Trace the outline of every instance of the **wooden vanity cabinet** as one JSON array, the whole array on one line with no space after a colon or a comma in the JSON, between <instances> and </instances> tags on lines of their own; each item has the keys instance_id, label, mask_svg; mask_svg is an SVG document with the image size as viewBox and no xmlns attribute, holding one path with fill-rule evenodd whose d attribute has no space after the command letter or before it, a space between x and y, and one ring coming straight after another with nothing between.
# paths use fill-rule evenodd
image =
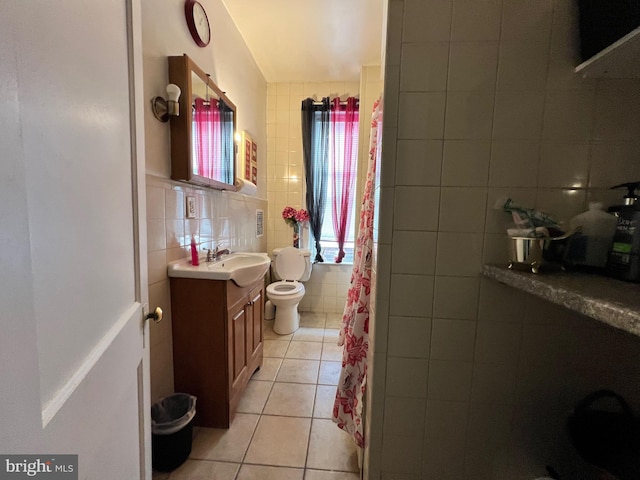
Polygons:
<instances>
[{"instance_id":1,"label":"wooden vanity cabinet","mask_svg":"<svg viewBox=\"0 0 640 480\"><path fill-rule=\"evenodd\" d=\"M233 418L242 395L251 376L262 365L263 345L264 279L246 287L240 287L231 281L180 278L170 277L173 342L173 355L175 391L188 393L197 396L195 424L203 427L227 428Z\"/></svg>"}]
</instances>

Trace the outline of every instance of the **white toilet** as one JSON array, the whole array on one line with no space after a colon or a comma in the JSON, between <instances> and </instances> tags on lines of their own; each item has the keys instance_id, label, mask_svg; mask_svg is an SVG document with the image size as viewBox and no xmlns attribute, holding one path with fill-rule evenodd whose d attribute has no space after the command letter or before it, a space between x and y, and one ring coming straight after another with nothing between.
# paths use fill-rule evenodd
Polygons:
<instances>
[{"instance_id":1,"label":"white toilet","mask_svg":"<svg viewBox=\"0 0 640 480\"><path fill-rule=\"evenodd\" d=\"M268 298L276 306L275 319L273 329L278 334L284 335L292 333L299 328L300 319L298 311L298 306L305 293L304 285L300 282L309 280L311 272L310 250L306 249L300 249L292 247L273 249L274 261L274 277L277 281L267 286L266 293Z\"/></svg>"}]
</instances>

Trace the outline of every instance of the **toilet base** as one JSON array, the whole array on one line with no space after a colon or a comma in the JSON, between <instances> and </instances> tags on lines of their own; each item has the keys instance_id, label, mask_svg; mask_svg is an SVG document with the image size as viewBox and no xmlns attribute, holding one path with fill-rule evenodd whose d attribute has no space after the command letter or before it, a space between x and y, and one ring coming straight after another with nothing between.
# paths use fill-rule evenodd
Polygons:
<instances>
[{"instance_id":1,"label":"toilet base","mask_svg":"<svg viewBox=\"0 0 640 480\"><path fill-rule=\"evenodd\" d=\"M274 332L281 335L287 335L293 333L299 328L300 320L300 316L298 310L298 305L297 303L293 305L276 305L275 321L273 327Z\"/></svg>"}]
</instances>

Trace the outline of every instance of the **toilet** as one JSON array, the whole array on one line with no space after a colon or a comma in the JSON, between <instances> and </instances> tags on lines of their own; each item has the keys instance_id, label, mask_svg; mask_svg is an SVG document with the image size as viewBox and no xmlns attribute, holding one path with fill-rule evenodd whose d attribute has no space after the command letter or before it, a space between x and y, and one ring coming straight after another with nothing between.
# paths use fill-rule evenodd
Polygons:
<instances>
[{"instance_id":1,"label":"toilet","mask_svg":"<svg viewBox=\"0 0 640 480\"><path fill-rule=\"evenodd\" d=\"M305 288L301 282L309 280L311 272L310 250L292 247L273 249L274 263L274 269L273 276L277 281L267 286L266 293L268 298L276 308L273 330L278 334L284 335L292 333L299 328L300 319L298 311L298 306L305 293Z\"/></svg>"}]
</instances>

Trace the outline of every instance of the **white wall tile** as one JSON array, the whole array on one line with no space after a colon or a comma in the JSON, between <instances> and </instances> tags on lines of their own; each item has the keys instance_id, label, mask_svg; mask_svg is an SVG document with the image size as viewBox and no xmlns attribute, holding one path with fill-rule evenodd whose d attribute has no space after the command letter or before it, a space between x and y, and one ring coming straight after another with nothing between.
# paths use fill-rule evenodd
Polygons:
<instances>
[{"instance_id":1,"label":"white wall tile","mask_svg":"<svg viewBox=\"0 0 640 480\"><path fill-rule=\"evenodd\" d=\"M538 172L538 187L573 188L586 188L589 175L589 161L590 145L586 143L543 143L540 152L540 162Z\"/></svg>"},{"instance_id":2,"label":"white wall tile","mask_svg":"<svg viewBox=\"0 0 640 480\"><path fill-rule=\"evenodd\" d=\"M526 41L517 42L503 42L500 46L497 85L497 89L503 91L511 90L520 91L544 91L547 81L549 45Z\"/></svg>"},{"instance_id":3,"label":"white wall tile","mask_svg":"<svg viewBox=\"0 0 640 480\"><path fill-rule=\"evenodd\" d=\"M402 54L400 76L400 90L403 92L416 92L445 91L447 83L447 71L449 56L449 48L448 44L418 43L404 43L402 46Z\"/></svg>"},{"instance_id":4,"label":"white wall tile","mask_svg":"<svg viewBox=\"0 0 640 480\"><path fill-rule=\"evenodd\" d=\"M438 42L449 41L451 28L452 0L434 0L427 2L420 0L405 0L404 4L403 31L402 42Z\"/></svg>"},{"instance_id":5,"label":"white wall tile","mask_svg":"<svg viewBox=\"0 0 640 480\"><path fill-rule=\"evenodd\" d=\"M425 359L429 356L431 332L431 321L429 318L417 317L399 317L393 316L389 318L388 352L390 356L398 357L417 358Z\"/></svg>"},{"instance_id":6,"label":"white wall tile","mask_svg":"<svg viewBox=\"0 0 640 480\"><path fill-rule=\"evenodd\" d=\"M443 146L442 141L414 140L399 140L397 143L397 153L395 173L395 184L400 185L405 185L436 186L440 184L442 162ZM388 169L383 168L383 173Z\"/></svg>"},{"instance_id":7,"label":"white wall tile","mask_svg":"<svg viewBox=\"0 0 640 480\"><path fill-rule=\"evenodd\" d=\"M495 89L498 57L498 42L493 43L463 43L451 45L448 84L447 88L449 92L456 91L492 91Z\"/></svg>"},{"instance_id":8,"label":"white wall tile","mask_svg":"<svg viewBox=\"0 0 640 480\"><path fill-rule=\"evenodd\" d=\"M515 40L545 43L549 42L551 31L553 8L553 0L524 0L520 1L505 1L502 16L501 41L511 41Z\"/></svg>"},{"instance_id":9,"label":"white wall tile","mask_svg":"<svg viewBox=\"0 0 640 480\"><path fill-rule=\"evenodd\" d=\"M428 400L467 401L470 399L473 364L470 362L431 360L429 364Z\"/></svg>"},{"instance_id":10,"label":"white wall tile","mask_svg":"<svg viewBox=\"0 0 640 480\"><path fill-rule=\"evenodd\" d=\"M424 424L426 405L426 399L422 398L408 398L389 396L385 398L385 410L384 435L393 435L413 437L421 440L424 435Z\"/></svg>"},{"instance_id":11,"label":"white wall tile","mask_svg":"<svg viewBox=\"0 0 640 480\"><path fill-rule=\"evenodd\" d=\"M502 5L502 0L482 0L478 1L458 0L454 0L453 5L453 13L451 39L453 42L476 41L497 41L500 37L500 24Z\"/></svg>"},{"instance_id":12,"label":"white wall tile","mask_svg":"<svg viewBox=\"0 0 640 480\"><path fill-rule=\"evenodd\" d=\"M398 138L403 139L441 139L443 134L444 125L445 93L401 93L399 99L398 134Z\"/></svg>"},{"instance_id":13,"label":"white wall tile","mask_svg":"<svg viewBox=\"0 0 640 480\"><path fill-rule=\"evenodd\" d=\"M510 324L491 322L479 322L478 324L475 353L475 362L480 363L517 364L519 354L521 345L522 327L520 323L510 323Z\"/></svg>"},{"instance_id":14,"label":"white wall tile","mask_svg":"<svg viewBox=\"0 0 640 480\"><path fill-rule=\"evenodd\" d=\"M435 279L434 302L434 307L433 314L435 318L464 319L475 320L477 313L479 294L479 280L471 277L461 277L439 276Z\"/></svg>"},{"instance_id":15,"label":"white wall tile","mask_svg":"<svg viewBox=\"0 0 640 480\"><path fill-rule=\"evenodd\" d=\"M432 321L432 328L430 358L433 360L445 360L465 362L472 362L474 357L474 347L476 332L476 322L469 320L440 319L434 318Z\"/></svg>"},{"instance_id":16,"label":"white wall tile","mask_svg":"<svg viewBox=\"0 0 640 480\"><path fill-rule=\"evenodd\" d=\"M390 315L421 317L430 317L432 309L433 288L434 280L433 276L419 275L391 274Z\"/></svg>"},{"instance_id":17,"label":"white wall tile","mask_svg":"<svg viewBox=\"0 0 640 480\"><path fill-rule=\"evenodd\" d=\"M542 129L542 125L544 105L544 94L538 93L533 93L497 92L496 97L494 119L493 138L501 140L531 139L535 140L539 139Z\"/></svg>"},{"instance_id":18,"label":"white wall tile","mask_svg":"<svg viewBox=\"0 0 640 480\"><path fill-rule=\"evenodd\" d=\"M612 186L627 182L629 178L640 178L640 162L637 161L640 156L640 142L632 143L596 143L591 146L592 151L591 156L589 179L589 187L594 188L611 188ZM617 197L621 199L624 190L619 190L622 194ZM613 164L617 168L610 168Z\"/></svg>"},{"instance_id":19,"label":"white wall tile","mask_svg":"<svg viewBox=\"0 0 640 480\"><path fill-rule=\"evenodd\" d=\"M459 276L467 276L474 277L481 271L482 251L483 235L475 233L454 233L438 232L438 243L436 261L436 275Z\"/></svg>"},{"instance_id":20,"label":"white wall tile","mask_svg":"<svg viewBox=\"0 0 640 480\"><path fill-rule=\"evenodd\" d=\"M437 230L439 205L440 189L436 187L397 187L395 191L394 214L394 222L393 227L397 230L410 230L433 231Z\"/></svg>"},{"instance_id":21,"label":"white wall tile","mask_svg":"<svg viewBox=\"0 0 640 480\"><path fill-rule=\"evenodd\" d=\"M437 234L435 232L403 231L395 231L392 251L392 273L417 274L433 274L435 269L435 259Z\"/></svg>"},{"instance_id":22,"label":"white wall tile","mask_svg":"<svg viewBox=\"0 0 640 480\"><path fill-rule=\"evenodd\" d=\"M502 141L493 143L492 150L489 177L489 186L496 187L536 187L537 185L540 145L535 142L513 142Z\"/></svg>"},{"instance_id":23,"label":"white wall tile","mask_svg":"<svg viewBox=\"0 0 640 480\"><path fill-rule=\"evenodd\" d=\"M387 361L386 378L386 391L398 397L417 398L426 398L427 388L428 368L428 364L427 360L406 358L388 357Z\"/></svg>"},{"instance_id":24,"label":"white wall tile","mask_svg":"<svg viewBox=\"0 0 640 480\"><path fill-rule=\"evenodd\" d=\"M562 189L539 189L537 193L536 208L550 214L555 219L560 222L567 222L574 216L587 210L586 199L586 194L585 190Z\"/></svg>"},{"instance_id":25,"label":"white wall tile","mask_svg":"<svg viewBox=\"0 0 640 480\"><path fill-rule=\"evenodd\" d=\"M494 104L494 93L458 92L450 92L447 96L445 130L445 138L448 140L478 140L489 139L491 135Z\"/></svg>"},{"instance_id":26,"label":"white wall tile","mask_svg":"<svg viewBox=\"0 0 640 480\"><path fill-rule=\"evenodd\" d=\"M487 198L487 192L486 188L469 187L443 187L441 190L439 231L444 232L482 232L484 228L486 212Z\"/></svg>"},{"instance_id":27,"label":"white wall tile","mask_svg":"<svg viewBox=\"0 0 640 480\"><path fill-rule=\"evenodd\" d=\"M588 140L591 136L593 130L594 120L594 100L592 94L572 93L563 93L553 94L549 93L547 97L545 106L544 121L542 136L544 139L569 140Z\"/></svg>"},{"instance_id":28,"label":"white wall tile","mask_svg":"<svg viewBox=\"0 0 640 480\"><path fill-rule=\"evenodd\" d=\"M463 141L445 141L444 145L442 171L442 186L486 186L488 182L489 168L489 164L491 152L491 146L490 142Z\"/></svg>"}]
</instances>

